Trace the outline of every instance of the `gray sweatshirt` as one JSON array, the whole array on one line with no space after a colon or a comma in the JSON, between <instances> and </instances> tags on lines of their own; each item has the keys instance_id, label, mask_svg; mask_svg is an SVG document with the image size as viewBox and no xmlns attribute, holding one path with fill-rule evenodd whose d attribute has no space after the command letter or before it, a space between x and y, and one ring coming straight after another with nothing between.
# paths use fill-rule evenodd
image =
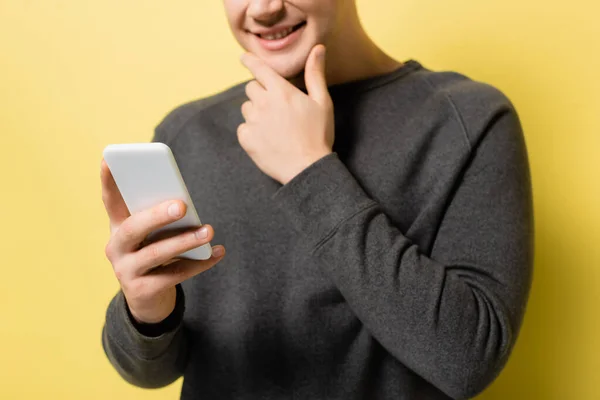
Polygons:
<instances>
[{"instance_id":1,"label":"gray sweatshirt","mask_svg":"<svg viewBox=\"0 0 600 400\"><path fill-rule=\"evenodd\" d=\"M390 74L330 87L336 122L334 152L316 162L284 186L262 173L238 144L236 130L242 119L240 107L246 98L242 84L216 95L177 107L157 126L154 139L171 146L201 219L215 228L214 244L223 244L228 252L220 265L179 285L176 309L167 320L155 326L134 325L121 292L116 295L108 307L102 342L110 362L125 380L140 387L162 387L184 376L181 399L433 399L466 398L476 395L491 383L505 365L521 326L531 282L534 245L532 191L526 146L518 117L509 100L499 90L452 72L433 72L412 59Z\"/></svg>"}]
</instances>

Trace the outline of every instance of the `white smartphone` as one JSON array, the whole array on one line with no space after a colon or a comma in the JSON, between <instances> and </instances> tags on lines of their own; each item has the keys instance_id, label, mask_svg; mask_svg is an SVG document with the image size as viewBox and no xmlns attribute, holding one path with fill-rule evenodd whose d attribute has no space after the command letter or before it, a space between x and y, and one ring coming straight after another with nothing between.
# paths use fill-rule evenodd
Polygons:
<instances>
[{"instance_id":1,"label":"white smartphone","mask_svg":"<svg viewBox=\"0 0 600 400\"><path fill-rule=\"evenodd\" d=\"M103 151L103 155L112 175L130 213L133 214L152 207L169 200L182 200L187 206L186 216L178 220L152 232L146 239L150 240L159 232L175 229L198 227L202 225L172 152L168 145L158 142L146 143L112 144L107 146ZM198 260L205 260L210 258L212 254L212 246L209 243L183 253L177 257Z\"/></svg>"}]
</instances>

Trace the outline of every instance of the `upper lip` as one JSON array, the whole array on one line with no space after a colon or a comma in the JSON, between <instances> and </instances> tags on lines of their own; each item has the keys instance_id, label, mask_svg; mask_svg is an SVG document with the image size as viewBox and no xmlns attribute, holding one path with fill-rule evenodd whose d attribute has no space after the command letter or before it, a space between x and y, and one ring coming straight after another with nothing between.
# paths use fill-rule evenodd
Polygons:
<instances>
[{"instance_id":1,"label":"upper lip","mask_svg":"<svg viewBox=\"0 0 600 400\"><path fill-rule=\"evenodd\" d=\"M267 29L265 29L250 30L248 31L256 35L272 35L285 31L289 29L294 28L304 23L304 21L296 24L285 25L281 25Z\"/></svg>"}]
</instances>

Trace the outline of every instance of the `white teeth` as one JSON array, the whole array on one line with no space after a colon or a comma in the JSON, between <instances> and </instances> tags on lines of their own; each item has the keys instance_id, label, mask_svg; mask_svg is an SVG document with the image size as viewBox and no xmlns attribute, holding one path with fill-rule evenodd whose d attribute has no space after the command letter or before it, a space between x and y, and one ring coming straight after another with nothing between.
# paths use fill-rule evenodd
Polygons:
<instances>
[{"instance_id":1,"label":"white teeth","mask_svg":"<svg viewBox=\"0 0 600 400\"><path fill-rule=\"evenodd\" d=\"M281 39L289 35L293 31L293 27L292 27L283 31L277 32L279 33L265 35L261 35L262 38L268 40L276 40Z\"/></svg>"}]
</instances>

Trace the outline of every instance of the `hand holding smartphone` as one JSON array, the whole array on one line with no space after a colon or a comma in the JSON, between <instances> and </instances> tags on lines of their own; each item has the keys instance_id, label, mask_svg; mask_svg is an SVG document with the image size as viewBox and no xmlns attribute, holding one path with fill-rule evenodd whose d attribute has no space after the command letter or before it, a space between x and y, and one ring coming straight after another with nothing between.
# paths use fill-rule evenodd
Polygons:
<instances>
[{"instance_id":1,"label":"hand holding smartphone","mask_svg":"<svg viewBox=\"0 0 600 400\"><path fill-rule=\"evenodd\" d=\"M147 209L169 200L181 200L186 204L187 210L185 215L180 219L154 231L145 240L151 242L159 233L170 230L199 227L202 225L171 150L167 145L157 142L153 143L114 144L106 147L103 153L105 159L128 209L131 214ZM179 257L198 260L205 260L211 257L211 247L208 243L200 247L182 253Z\"/></svg>"},{"instance_id":2,"label":"hand holding smartphone","mask_svg":"<svg viewBox=\"0 0 600 400\"><path fill-rule=\"evenodd\" d=\"M210 225L202 226L169 146L160 143L112 144L104 149L104 159L101 165L102 197L110 222L111 236L104 252L112 265L132 315L139 323L157 323L166 318L174 309L176 297L176 285L211 268L221 260L225 253L223 246L211 248L210 241L215 233ZM150 244L139 247L145 242Z\"/></svg>"}]
</instances>

